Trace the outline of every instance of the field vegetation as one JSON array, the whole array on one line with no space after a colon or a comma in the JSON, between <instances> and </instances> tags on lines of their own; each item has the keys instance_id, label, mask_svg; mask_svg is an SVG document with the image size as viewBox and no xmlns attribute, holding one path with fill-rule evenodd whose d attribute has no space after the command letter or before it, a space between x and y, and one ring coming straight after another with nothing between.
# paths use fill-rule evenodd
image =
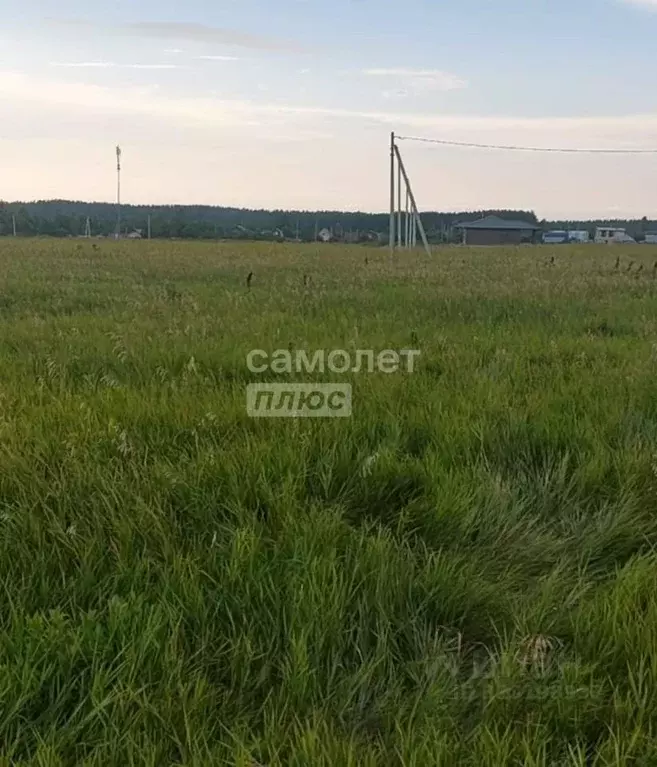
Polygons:
<instances>
[{"instance_id":1,"label":"field vegetation","mask_svg":"<svg viewBox=\"0 0 657 767\"><path fill-rule=\"evenodd\" d=\"M6 238L0 242L0 749L6 765L213 765L262 766L657 765L657 248L580 246L436 250L432 258L357 247L157 242L38 241ZM338 380L354 384L352 419L253 419L245 415L246 384L275 378L250 373L245 360L249 350L421 349L414 374L280 375L277 380Z\"/></svg>"}]
</instances>

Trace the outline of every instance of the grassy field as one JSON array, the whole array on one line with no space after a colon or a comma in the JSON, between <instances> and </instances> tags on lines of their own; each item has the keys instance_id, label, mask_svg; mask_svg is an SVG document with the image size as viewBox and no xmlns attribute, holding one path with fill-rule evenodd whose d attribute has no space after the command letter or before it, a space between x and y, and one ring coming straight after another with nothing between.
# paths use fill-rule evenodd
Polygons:
<instances>
[{"instance_id":1,"label":"grassy field","mask_svg":"<svg viewBox=\"0 0 657 767\"><path fill-rule=\"evenodd\" d=\"M233 244L48 242L4 239L0 241L0 749L6 765L172 765L384 765L655 765L657 758L657 277L657 247L544 247L438 250L432 259L359 248ZM245 385L268 378L249 372L245 357L251 349L421 349L415 373L292 376L354 384L352 419L252 419L245 415Z\"/></svg>"}]
</instances>

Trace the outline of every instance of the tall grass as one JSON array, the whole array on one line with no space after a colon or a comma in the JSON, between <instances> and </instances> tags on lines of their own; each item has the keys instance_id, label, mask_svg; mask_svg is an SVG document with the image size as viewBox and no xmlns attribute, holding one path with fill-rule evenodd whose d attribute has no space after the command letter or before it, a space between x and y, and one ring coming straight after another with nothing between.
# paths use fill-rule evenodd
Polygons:
<instances>
[{"instance_id":1,"label":"tall grass","mask_svg":"<svg viewBox=\"0 0 657 767\"><path fill-rule=\"evenodd\" d=\"M431 259L356 248L233 244L103 243L2 240L0 255L0 754L11 765L457 765L647 765L657 763L657 395L657 281L652 274L657 249L579 247L550 249L444 249ZM353 419L249 419L245 410L245 387L260 377L247 370L246 355L251 349L422 349L415 374L347 374L355 389Z\"/></svg>"}]
</instances>

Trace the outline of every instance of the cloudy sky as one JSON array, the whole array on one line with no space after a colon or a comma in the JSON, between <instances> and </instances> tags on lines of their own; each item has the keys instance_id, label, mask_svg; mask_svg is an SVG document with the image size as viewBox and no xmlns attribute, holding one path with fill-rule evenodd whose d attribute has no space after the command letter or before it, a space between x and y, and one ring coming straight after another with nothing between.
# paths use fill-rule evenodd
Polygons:
<instances>
[{"instance_id":1,"label":"cloudy sky","mask_svg":"<svg viewBox=\"0 0 657 767\"><path fill-rule=\"evenodd\" d=\"M114 194L114 146L122 144L126 203L202 203L260 207L384 210L387 204L387 149L389 133L459 141L565 147L657 148L657 0L261 0L113 0L34 0L21 4L0 0L0 199L64 198L111 201ZM657 216L657 155L541 155L442 147L404 142L402 146L421 209L455 210L494 207L534 208L539 216Z\"/></svg>"}]
</instances>

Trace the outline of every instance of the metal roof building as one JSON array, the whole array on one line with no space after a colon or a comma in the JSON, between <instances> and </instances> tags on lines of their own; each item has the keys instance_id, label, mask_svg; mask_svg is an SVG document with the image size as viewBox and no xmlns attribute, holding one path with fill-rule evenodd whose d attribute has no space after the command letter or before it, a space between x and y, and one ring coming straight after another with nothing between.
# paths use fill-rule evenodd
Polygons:
<instances>
[{"instance_id":1,"label":"metal roof building","mask_svg":"<svg viewBox=\"0 0 657 767\"><path fill-rule=\"evenodd\" d=\"M523 221L506 220L495 216L489 216L476 221L457 224L456 228L461 230L463 234L463 243L473 245L492 245L519 244L527 242L534 242L535 234L541 227L535 224Z\"/></svg>"}]
</instances>

